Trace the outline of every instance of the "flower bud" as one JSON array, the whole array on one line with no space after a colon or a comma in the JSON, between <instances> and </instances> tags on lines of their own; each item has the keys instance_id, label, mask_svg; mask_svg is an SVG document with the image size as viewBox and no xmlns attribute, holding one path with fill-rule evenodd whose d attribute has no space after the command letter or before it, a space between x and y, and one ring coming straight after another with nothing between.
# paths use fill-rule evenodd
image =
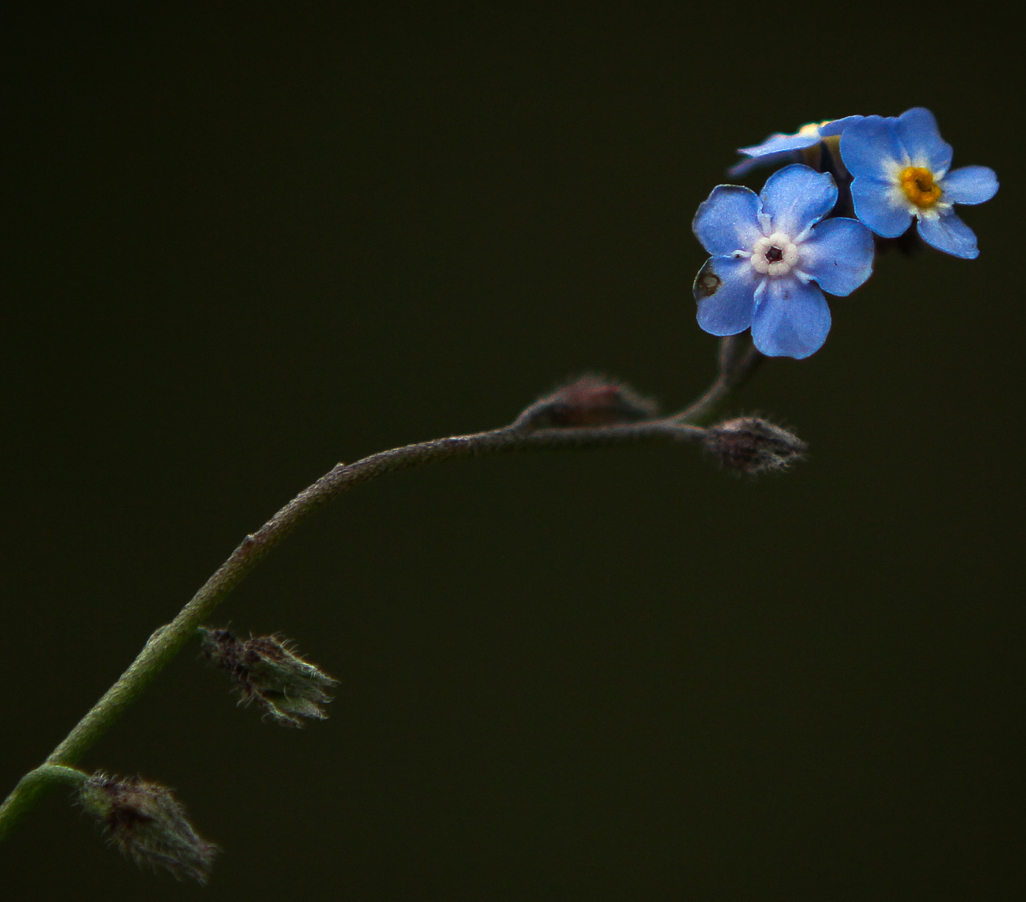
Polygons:
<instances>
[{"instance_id":1,"label":"flower bud","mask_svg":"<svg viewBox=\"0 0 1026 902\"><path fill-rule=\"evenodd\" d=\"M206 884L214 858L221 850L198 836L185 816L184 808L167 787L139 778L123 780L97 772L79 785L77 800L82 808L99 822L110 844L127 856L155 870L167 870L177 879L191 878L202 884Z\"/></svg>"},{"instance_id":2,"label":"flower bud","mask_svg":"<svg viewBox=\"0 0 1026 902\"><path fill-rule=\"evenodd\" d=\"M807 446L796 436L760 418L744 417L723 422L708 429L705 440L705 448L729 468L745 473L754 474L787 468L791 463L802 458Z\"/></svg>"},{"instance_id":3,"label":"flower bud","mask_svg":"<svg viewBox=\"0 0 1026 902\"><path fill-rule=\"evenodd\" d=\"M282 726L301 727L304 720L324 720L327 716L320 706L332 701L330 691L337 685L336 681L294 653L289 643L274 636L252 637L245 640L238 639L230 630L201 628L203 650L208 659L228 670L239 691L241 705L247 705L255 700L275 722Z\"/></svg>"},{"instance_id":4,"label":"flower bud","mask_svg":"<svg viewBox=\"0 0 1026 902\"><path fill-rule=\"evenodd\" d=\"M628 386L592 375L585 375L532 404L518 418L515 425L526 428L600 427L632 423L652 419L658 414L658 408L654 402L637 394Z\"/></svg>"}]
</instances>

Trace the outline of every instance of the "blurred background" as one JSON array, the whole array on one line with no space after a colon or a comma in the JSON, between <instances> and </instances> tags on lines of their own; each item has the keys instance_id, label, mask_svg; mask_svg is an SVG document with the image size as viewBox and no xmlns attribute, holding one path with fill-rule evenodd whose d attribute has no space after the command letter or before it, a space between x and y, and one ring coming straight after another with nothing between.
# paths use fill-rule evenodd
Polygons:
<instances>
[{"instance_id":1,"label":"blurred background","mask_svg":"<svg viewBox=\"0 0 1026 902\"><path fill-rule=\"evenodd\" d=\"M782 478L736 479L689 448L639 448L465 461L385 478L345 496L290 539L238 589L211 625L286 636L341 682L327 722L288 732L235 705L227 679L188 648L81 764L174 786L201 832L225 848L206 890L143 871L114 853L58 789L0 850L4 898L281 899L1019 899L1026 870L1023 852L1022 349L1019 146L1022 71L1007 23L978 6L969 22L813 6L552 11L455 6L339 7L323 14L279 6L77 14L9 27L4 42L3 482L0 794L44 757L246 534L332 465L404 443L500 426L563 379L588 371L618 376L677 410L714 376L715 340L696 328L690 283L706 256L689 231L695 209L736 159L734 149L818 119L930 106L959 164L992 165L1003 183L997 198L963 216L979 235L980 259L885 256L865 288L833 303L834 331L812 359L768 362L728 411L763 412L810 442L810 460Z\"/></svg>"}]
</instances>

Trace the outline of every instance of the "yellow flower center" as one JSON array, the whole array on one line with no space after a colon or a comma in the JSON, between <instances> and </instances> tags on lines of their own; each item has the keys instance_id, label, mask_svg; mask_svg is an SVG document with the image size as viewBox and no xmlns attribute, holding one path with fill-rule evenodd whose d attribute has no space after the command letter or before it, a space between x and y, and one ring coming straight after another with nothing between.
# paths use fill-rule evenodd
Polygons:
<instances>
[{"instance_id":1,"label":"yellow flower center","mask_svg":"<svg viewBox=\"0 0 1026 902\"><path fill-rule=\"evenodd\" d=\"M819 122L808 123L800 127L797 133L800 136L809 136L820 137L819 131L821 127L826 125L832 120L824 120Z\"/></svg>"},{"instance_id":2,"label":"yellow flower center","mask_svg":"<svg viewBox=\"0 0 1026 902\"><path fill-rule=\"evenodd\" d=\"M938 201L942 194L942 190L934 179L932 172L926 169L918 167L908 167L900 173L899 180L901 187L909 201L923 209L929 209Z\"/></svg>"}]
</instances>

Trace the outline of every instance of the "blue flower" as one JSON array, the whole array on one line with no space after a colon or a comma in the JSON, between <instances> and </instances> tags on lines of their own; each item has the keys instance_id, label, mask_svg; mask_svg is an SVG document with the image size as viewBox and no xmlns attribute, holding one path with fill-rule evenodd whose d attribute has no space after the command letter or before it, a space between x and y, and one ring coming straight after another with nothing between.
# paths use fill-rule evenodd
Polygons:
<instances>
[{"instance_id":1,"label":"blue flower","mask_svg":"<svg viewBox=\"0 0 1026 902\"><path fill-rule=\"evenodd\" d=\"M846 167L854 177L851 190L856 216L880 236L887 238L897 237L907 230L914 217L918 222L918 233L924 241L939 250L961 258L972 259L979 255L975 234L953 211L954 204L979 204L993 197L999 186L994 170L981 166L970 166L950 171L952 148L941 139L933 113L923 108L912 108L895 119L871 116L849 126L841 137L840 151Z\"/></svg>"},{"instance_id":2,"label":"blue flower","mask_svg":"<svg viewBox=\"0 0 1026 902\"><path fill-rule=\"evenodd\" d=\"M818 161L818 155L813 156L813 148L818 148L821 142L836 151L837 139L849 124L864 117L858 116L852 116L803 125L795 134L787 134L777 133L770 136L760 144L738 149L738 152L750 158L736 164L727 171L730 176L742 176L754 168L765 165L773 165L786 162L799 162L814 163Z\"/></svg>"},{"instance_id":3,"label":"blue flower","mask_svg":"<svg viewBox=\"0 0 1026 902\"><path fill-rule=\"evenodd\" d=\"M768 179L760 196L744 186L719 185L699 207L693 225L695 235L712 256L703 266L694 283L698 323L703 330L717 336L735 335L751 327L754 344L765 355L805 358L823 346L832 320L823 291L844 297L865 282L871 273L874 251L872 233L858 220L838 217L819 222L835 205L838 190L831 176L796 163L779 170Z\"/></svg>"}]
</instances>

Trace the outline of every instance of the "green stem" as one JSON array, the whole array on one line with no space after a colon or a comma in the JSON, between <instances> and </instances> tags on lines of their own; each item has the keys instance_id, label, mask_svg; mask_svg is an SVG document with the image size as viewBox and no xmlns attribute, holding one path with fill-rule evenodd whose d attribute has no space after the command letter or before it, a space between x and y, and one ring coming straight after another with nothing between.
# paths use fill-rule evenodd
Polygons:
<instances>
[{"instance_id":1,"label":"green stem","mask_svg":"<svg viewBox=\"0 0 1026 902\"><path fill-rule=\"evenodd\" d=\"M88 779L88 775L80 770L55 764L43 764L23 776L0 808L0 842L10 833L14 825L39 802L48 790L59 784L78 785Z\"/></svg>"},{"instance_id":2,"label":"green stem","mask_svg":"<svg viewBox=\"0 0 1026 902\"><path fill-rule=\"evenodd\" d=\"M0 842L56 782L67 781L72 766L108 730L162 670L231 591L279 543L318 508L360 484L390 472L458 458L507 452L567 448L581 449L636 443L700 443L706 431L675 418L596 428L552 429L531 429L509 426L486 432L419 443L379 453L349 465L339 464L293 499L255 533L246 537L231 555L190 600L171 623L155 631L133 663L40 766L24 776L0 808Z\"/></svg>"}]
</instances>

